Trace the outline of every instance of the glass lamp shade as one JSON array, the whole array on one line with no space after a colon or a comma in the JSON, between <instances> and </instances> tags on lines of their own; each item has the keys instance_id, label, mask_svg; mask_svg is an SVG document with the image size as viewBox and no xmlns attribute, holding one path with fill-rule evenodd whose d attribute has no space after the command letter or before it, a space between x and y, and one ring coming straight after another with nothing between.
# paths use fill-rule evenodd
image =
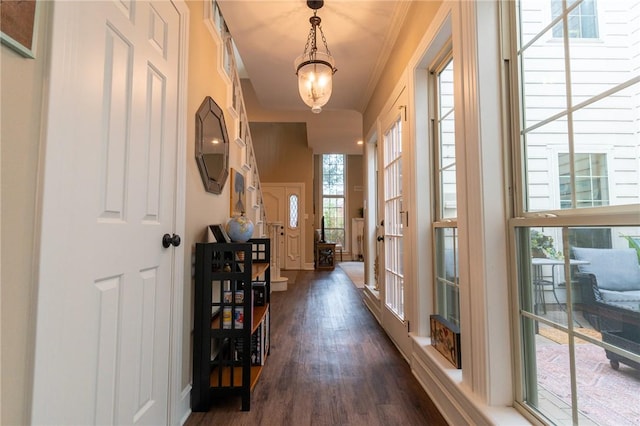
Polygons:
<instances>
[{"instance_id":1,"label":"glass lamp shade","mask_svg":"<svg viewBox=\"0 0 640 426\"><path fill-rule=\"evenodd\" d=\"M311 108L312 112L317 113L321 112L322 108L330 99L332 92L332 77L335 71L334 60L330 55L319 52L315 52L313 55L307 54L303 54L295 60L296 72L298 76L298 81L299 93L303 101Z\"/></svg>"}]
</instances>

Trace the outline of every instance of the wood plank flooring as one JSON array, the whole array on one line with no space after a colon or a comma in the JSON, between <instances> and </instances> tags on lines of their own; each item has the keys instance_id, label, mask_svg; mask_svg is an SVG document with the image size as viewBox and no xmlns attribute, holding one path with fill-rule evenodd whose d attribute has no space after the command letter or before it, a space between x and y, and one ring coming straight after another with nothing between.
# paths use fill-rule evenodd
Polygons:
<instances>
[{"instance_id":1,"label":"wood plank flooring","mask_svg":"<svg viewBox=\"0 0 640 426\"><path fill-rule=\"evenodd\" d=\"M208 413L192 413L185 426L234 425L358 425L376 426L443 425L447 424L412 374L408 365L363 303L361 293L339 267L332 271L299 271L295 284L288 286L288 291L272 293L271 352L261 376L252 394L250 412L240 412L240 397L230 397L215 401Z\"/></svg>"}]
</instances>

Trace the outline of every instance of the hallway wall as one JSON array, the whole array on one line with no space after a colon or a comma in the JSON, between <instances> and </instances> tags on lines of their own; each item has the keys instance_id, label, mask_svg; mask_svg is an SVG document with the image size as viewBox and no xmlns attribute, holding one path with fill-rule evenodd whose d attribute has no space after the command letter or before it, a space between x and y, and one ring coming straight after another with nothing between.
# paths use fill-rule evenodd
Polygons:
<instances>
[{"instance_id":1,"label":"hallway wall","mask_svg":"<svg viewBox=\"0 0 640 426\"><path fill-rule=\"evenodd\" d=\"M313 263L313 184L314 180L312 168L312 151L307 145L307 133L305 123L251 122L250 127L256 159L261 181L265 183L292 183L301 182L305 184L305 209L304 213L308 215L305 228L305 254L304 263Z\"/></svg>"},{"instance_id":2,"label":"hallway wall","mask_svg":"<svg viewBox=\"0 0 640 426\"><path fill-rule=\"evenodd\" d=\"M414 1L411 5L394 46L371 98L363 114L363 128L366 134L371 129L400 78L431 22L442 4L442 0L433 0L431 1Z\"/></svg>"},{"instance_id":3,"label":"hallway wall","mask_svg":"<svg viewBox=\"0 0 640 426\"><path fill-rule=\"evenodd\" d=\"M1 249L2 259L0 285L1 362L0 377L0 424L29 424L30 401L35 333L35 307L37 287L37 266L38 252L37 245L39 213L39 163L41 152L40 134L43 128L42 119L48 46L48 35L51 18L51 3L39 1L38 36L36 40L35 59L23 57L5 45L0 45L1 85L1 185Z\"/></svg>"}]
</instances>

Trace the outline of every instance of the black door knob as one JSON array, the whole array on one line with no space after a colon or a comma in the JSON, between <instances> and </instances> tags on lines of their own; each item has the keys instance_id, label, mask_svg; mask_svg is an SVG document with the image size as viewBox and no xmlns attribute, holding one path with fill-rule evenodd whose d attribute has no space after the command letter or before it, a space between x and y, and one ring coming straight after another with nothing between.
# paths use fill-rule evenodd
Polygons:
<instances>
[{"instance_id":1,"label":"black door knob","mask_svg":"<svg viewBox=\"0 0 640 426\"><path fill-rule=\"evenodd\" d=\"M163 238L162 239L162 244L164 248L169 248L172 244L175 248L179 246L181 242L180 236L175 234L172 235L168 234L164 234Z\"/></svg>"},{"instance_id":2,"label":"black door knob","mask_svg":"<svg viewBox=\"0 0 640 426\"><path fill-rule=\"evenodd\" d=\"M377 241L384 241L384 236L378 236L377 239Z\"/></svg>"}]
</instances>

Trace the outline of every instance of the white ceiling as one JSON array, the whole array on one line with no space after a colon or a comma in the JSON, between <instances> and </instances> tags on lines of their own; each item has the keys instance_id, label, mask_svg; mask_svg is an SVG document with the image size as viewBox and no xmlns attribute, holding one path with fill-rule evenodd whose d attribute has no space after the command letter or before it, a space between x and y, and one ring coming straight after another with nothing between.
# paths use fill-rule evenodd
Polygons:
<instances>
[{"instance_id":1,"label":"white ceiling","mask_svg":"<svg viewBox=\"0 0 640 426\"><path fill-rule=\"evenodd\" d=\"M362 115L395 40L409 3L403 0L392 1L370 0L326 0L324 5L318 12L329 50L334 58L338 70L334 76L332 97L320 114L313 114L299 97L293 61L303 52L310 28L309 18L314 14L304 0L217 0L239 52L257 101L271 122L307 121L308 144L317 153L362 153L361 146L356 145L356 141L363 138ZM254 93L246 93L246 81L243 87L246 96L253 97ZM319 51L325 49L318 38Z\"/></svg>"}]
</instances>

